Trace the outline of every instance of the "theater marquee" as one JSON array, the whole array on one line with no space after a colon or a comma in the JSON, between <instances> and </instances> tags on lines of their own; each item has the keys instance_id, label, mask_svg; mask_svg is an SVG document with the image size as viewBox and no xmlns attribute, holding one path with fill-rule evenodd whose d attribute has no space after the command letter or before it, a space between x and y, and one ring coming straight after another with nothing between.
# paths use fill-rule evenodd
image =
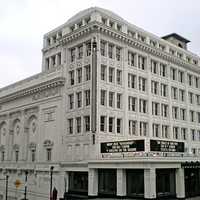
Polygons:
<instances>
[{"instance_id":1,"label":"theater marquee","mask_svg":"<svg viewBox=\"0 0 200 200\"><path fill-rule=\"evenodd\" d=\"M150 151L166 152L184 152L184 142L169 141L157 140L150 140Z\"/></svg>"},{"instance_id":2,"label":"theater marquee","mask_svg":"<svg viewBox=\"0 0 200 200\"><path fill-rule=\"evenodd\" d=\"M101 143L101 153L120 153L131 152L135 152L144 151L145 147L144 142L145 144L144 140L129 140L127 141L119 141L111 142Z\"/></svg>"}]
</instances>

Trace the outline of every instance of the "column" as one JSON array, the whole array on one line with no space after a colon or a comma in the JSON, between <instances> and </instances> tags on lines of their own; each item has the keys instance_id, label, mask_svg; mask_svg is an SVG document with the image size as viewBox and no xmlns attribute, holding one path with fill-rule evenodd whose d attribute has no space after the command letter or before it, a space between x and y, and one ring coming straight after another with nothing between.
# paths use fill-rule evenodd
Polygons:
<instances>
[{"instance_id":1,"label":"column","mask_svg":"<svg viewBox=\"0 0 200 200\"><path fill-rule=\"evenodd\" d=\"M175 196L179 199L185 199L185 183L184 172L184 168L180 168L176 169L176 195L178 196Z\"/></svg>"},{"instance_id":2,"label":"column","mask_svg":"<svg viewBox=\"0 0 200 200\"><path fill-rule=\"evenodd\" d=\"M150 168L152 169L144 169L144 193L145 199L156 199L156 175L155 168Z\"/></svg>"},{"instance_id":3,"label":"column","mask_svg":"<svg viewBox=\"0 0 200 200\"><path fill-rule=\"evenodd\" d=\"M88 174L88 196L89 196L93 197L98 196L98 169L89 169Z\"/></svg>"},{"instance_id":4,"label":"column","mask_svg":"<svg viewBox=\"0 0 200 200\"><path fill-rule=\"evenodd\" d=\"M126 196L126 170L124 169L117 169L117 196L121 196L120 197Z\"/></svg>"}]
</instances>

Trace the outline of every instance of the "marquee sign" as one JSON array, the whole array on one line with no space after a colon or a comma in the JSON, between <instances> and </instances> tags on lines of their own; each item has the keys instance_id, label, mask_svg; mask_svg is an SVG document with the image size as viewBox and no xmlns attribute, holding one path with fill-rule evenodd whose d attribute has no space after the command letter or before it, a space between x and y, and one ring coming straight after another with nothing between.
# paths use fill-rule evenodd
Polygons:
<instances>
[{"instance_id":1,"label":"marquee sign","mask_svg":"<svg viewBox=\"0 0 200 200\"><path fill-rule=\"evenodd\" d=\"M144 142L145 144L144 140L129 140L125 141L117 141L111 142L101 143L101 153L118 153L133 152L144 151L145 147Z\"/></svg>"},{"instance_id":2,"label":"marquee sign","mask_svg":"<svg viewBox=\"0 0 200 200\"><path fill-rule=\"evenodd\" d=\"M150 140L150 151L166 152L184 152L184 142L169 141L157 140Z\"/></svg>"}]
</instances>

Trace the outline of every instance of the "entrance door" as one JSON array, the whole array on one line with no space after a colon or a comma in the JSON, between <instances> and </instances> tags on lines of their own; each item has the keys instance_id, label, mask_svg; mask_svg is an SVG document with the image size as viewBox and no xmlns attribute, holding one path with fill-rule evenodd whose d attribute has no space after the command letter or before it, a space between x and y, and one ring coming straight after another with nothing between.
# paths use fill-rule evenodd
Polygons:
<instances>
[{"instance_id":1,"label":"entrance door","mask_svg":"<svg viewBox=\"0 0 200 200\"><path fill-rule=\"evenodd\" d=\"M98 192L99 196L107 196L111 197L116 196L116 169L99 169L98 172L98 183L99 181L98 188Z\"/></svg>"},{"instance_id":2,"label":"entrance door","mask_svg":"<svg viewBox=\"0 0 200 200\"><path fill-rule=\"evenodd\" d=\"M88 172L69 172L69 193L80 194L82 194L87 195L88 193Z\"/></svg>"},{"instance_id":3,"label":"entrance door","mask_svg":"<svg viewBox=\"0 0 200 200\"><path fill-rule=\"evenodd\" d=\"M142 169L131 169L129 170L130 169L126 170L126 174L127 190L127 196L132 197L144 197L144 170Z\"/></svg>"},{"instance_id":4,"label":"entrance door","mask_svg":"<svg viewBox=\"0 0 200 200\"><path fill-rule=\"evenodd\" d=\"M176 195L175 178L175 169L157 169L156 172L156 188L157 196L158 198L171 197L175 197Z\"/></svg>"},{"instance_id":5,"label":"entrance door","mask_svg":"<svg viewBox=\"0 0 200 200\"><path fill-rule=\"evenodd\" d=\"M186 197L190 197L199 196L200 194L200 169L191 168L187 168L186 170L185 168L185 189Z\"/></svg>"}]
</instances>

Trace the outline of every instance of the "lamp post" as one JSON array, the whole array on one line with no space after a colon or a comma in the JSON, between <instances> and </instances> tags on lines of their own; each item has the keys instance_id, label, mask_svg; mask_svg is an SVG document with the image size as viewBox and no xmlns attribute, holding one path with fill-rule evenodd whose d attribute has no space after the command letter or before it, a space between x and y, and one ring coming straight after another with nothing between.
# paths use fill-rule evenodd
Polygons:
<instances>
[{"instance_id":1,"label":"lamp post","mask_svg":"<svg viewBox=\"0 0 200 200\"><path fill-rule=\"evenodd\" d=\"M8 199L8 181L9 177L10 176L6 175L6 193L5 194L6 200Z\"/></svg>"},{"instance_id":2,"label":"lamp post","mask_svg":"<svg viewBox=\"0 0 200 200\"><path fill-rule=\"evenodd\" d=\"M25 174L25 185L24 196L24 200L28 200L26 199L27 191L27 181L28 171L26 169Z\"/></svg>"},{"instance_id":3,"label":"lamp post","mask_svg":"<svg viewBox=\"0 0 200 200\"><path fill-rule=\"evenodd\" d=\"M52 200L52 179L54 166L51 166L50 169L50 200Z\"/></svg>"}]
</instances>

